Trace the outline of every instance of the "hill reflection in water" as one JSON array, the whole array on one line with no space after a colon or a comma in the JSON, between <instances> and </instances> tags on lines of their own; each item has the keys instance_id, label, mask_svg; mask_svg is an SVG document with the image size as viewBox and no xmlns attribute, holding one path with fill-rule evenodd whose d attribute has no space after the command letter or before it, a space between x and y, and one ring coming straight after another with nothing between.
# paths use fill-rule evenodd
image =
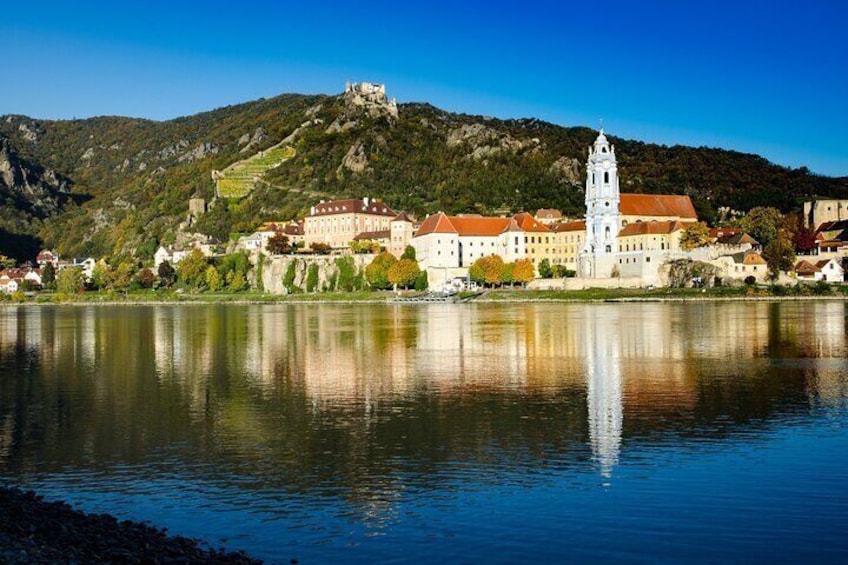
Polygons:
<instances>
[{"instance_id":1,"label":"hill reflection in water","mask_svg":"<svg viewBox=\"0 0 848 565\"><path fill-rule=\"evenodd\" d=\"M200 516L218 512L222 505L273 523L285 505L286 527L308 527L318 511L353 521L369 531L392 532L411 497L422 517L449 503L456 491L479 492L565 483L613 485L631 469L654 465L643 460L645 449L715 452L765 441L770 435L815 421L844 422L846 398L846 309L843 301L795 303L577 304L374 306L336 304L7 308L0 311L0 473L97 507L132 499L144 512L163 509L156 493L178 489ZM171 519L182 525L182 511L172 504ZM433 506L422 507L419 498L430 496Z\"/></svg>"}]
</instances>

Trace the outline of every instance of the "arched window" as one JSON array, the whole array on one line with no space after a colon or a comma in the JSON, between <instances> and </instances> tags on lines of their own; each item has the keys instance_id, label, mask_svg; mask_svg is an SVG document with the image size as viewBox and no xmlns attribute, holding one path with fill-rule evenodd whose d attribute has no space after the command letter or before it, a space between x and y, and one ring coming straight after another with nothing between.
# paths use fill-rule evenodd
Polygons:
<instances>
[{"instance_id":1,"label":"arched window","mask_svg":"<svg viewBox=\"0 0 848 565\"><path fill-rule=\"evenodd\" d=\"M606 252L611 252L611 246L609 245L608 244L605 248Z\"/></svg>"},{"instance_id":2,"label":"arched window","mask_svg":"<svg viewBox=\"0 0 848 565\"><path fill-rule=\"evenodd\" d=\"M604 172L604 183L607 184L609 183L609 172Z\"/></svg>"},{"instance_id":3,"label":"arched window","mask_svg":"<svg viewBox=\"0 0 848 565\"><path fill-rule=\"evenodd\" d=\"M610 237L610 227L606 225L604 234L606 239L609 239Z\"/></svg>"}]
</instances>

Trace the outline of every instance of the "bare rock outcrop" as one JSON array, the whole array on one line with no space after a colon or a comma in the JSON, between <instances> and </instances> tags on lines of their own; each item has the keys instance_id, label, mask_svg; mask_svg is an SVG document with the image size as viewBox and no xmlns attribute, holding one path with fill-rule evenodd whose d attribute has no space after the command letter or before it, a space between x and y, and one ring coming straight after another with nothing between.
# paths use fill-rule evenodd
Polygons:
<instances>
[{"instance_id":1,"label":"bare rock outcrop","mask_svg":"<svg viewBox=\"0 0 848 565\"><path fill-rule=\"evenodd\" d=\"M446 140L447 147L460 147L464 146L469 150L467 157L477 160L483 160L503 152L516 152L541 146L539 139L520 140L480 123L473 123L452 129L447 133Z\"/></svg>"},{"instance_id":2,"label":"bare rock outcrop","mask_svg":"<svg viewBox=\"0 0 848 565\"><path fill-rule=\"evenodd\" d=\"M238 142L239 145L246 145L240 151L240 153L246 153L252 151L260 144L265 141L268 137L263 127L258 127L251 136L250 134L246 133L242 135Z\"/></svg>"},{"instance_id":3,"label":"bare rock outcrop","mask_svg":"<svg viewBox=\"0 0 848 565\"><path fill-rule=\"evenodd\" d=\"M363 146L362 142L352 145L344 157L341 164L337 170L337 174L341 174L344 168L354 173L362 173L368 168L368 157Z\"/></svg>"},{"instance_id":4,"label":"bare rock outcrop","mask_svg":"<svg viewBox=\"0 0 848 565\"><path fill-rule=\"evenodd\" d=\"M580 162L574 158L570 158L566 156L563 156L558 159L550 166L549 171L553 174L557 176L562 180L572 184L580 184L582 179Z\"/></svg>"},{"instance_id":5,"label":"bare rock outcrop","mask_svg":"<svg viewBox=\"0 0 848 565\"><path fill-rule=\"evenodd\" d=\"M60 178L53 170L31 165L20 159L5 138L0 138L0 196L5 195L25 204L25 208L38 216L47 217L59 212L63 201L67 199L66 191L68 184L66 180Z\"/></svg>"}]
</instances>

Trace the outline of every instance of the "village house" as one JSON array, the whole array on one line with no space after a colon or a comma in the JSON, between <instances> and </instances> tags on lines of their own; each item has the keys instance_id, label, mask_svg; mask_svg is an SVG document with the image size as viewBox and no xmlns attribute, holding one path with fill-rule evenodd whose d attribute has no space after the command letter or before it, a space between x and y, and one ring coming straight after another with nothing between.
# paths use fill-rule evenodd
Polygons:
<instances>
[{"instance_id":1,"label":"village house","mask_svg":"<svg viewBox=\"0 0 848 565\"><path fill-rule=\"evenodd\" d=\"M7 294L11 294L17 291L19 287L19 285L17 281L6 276L0 276L0 292Z\"/></svg>"},{"instance_id":2,"label":"village house","mask_svg":"<svg viewBox=\"0 0 848 565\"><path fill-rule=\"evenodd\" d=\"M622 277L641 277L649 284L656 284L656 275L658 267L676 254L681 255L681 237L685 228L683 223L677 220L665 221L652 221L632 223L622 228L617 237L618 274Z\"/></svg>"},{"instance_id":3,"label":"village house","mask_svg":"<svg viewBox=\"0 0 848 565\"><path fill-rule=\"evenodd\" d=\"M478 259L490 255L498 255L507 263L526 257L525 233L513 218L470 216L448 216L441 211L424 220L412 240L417 259L422 269L444 269L465 270ZM464 276L464 270L446 277L445 281L455 276Z\"/></svg>"},{"instance_id":4,"label":"village house","mask_svg":"<svg viewBox=\"0 0 848 565\"><path fill-rule=\"evenodd\" d=\"M578 260L579 254L584 245L586 230L586 222L582 220L556 224L550 227L555 239L555 255L550 264L560 265L570 270L576 271L578 267Z\"/></svg>"},{"instance_id":5,"label":"village house","mask_svg":"<svg viewBox=\"0 0 848 565\"><path fill-rule=\"evenodd\" d=\"M53 251L47 250L41 250L36 257L36 262L40 268L44 268L48 263L52 264L54 268L57 268L59 263L59 255Z\"/></svg>"},{"instance_id":6,"label":"village house","mask_svg":"<svg viewBox=\"0 0 848 565\"><path fill-rule=\"evenodd\" d=\"M312 207L309 214L304 220L304 243L308 247L315 243L327 244L334 249L347 249L356 236L364 232L372 232L390 230L390 223L398 214L380 200L366 198L360 199L337 200L327 202L323 201Z\"/></svg>"},{"instance_id":7,"label":"village house","mask_svg":"<svg viewBox=\"0 0 848 565\"><path fill-rule=\"evenodd\" d=\"M42 268L19 267L0 270L0 283L3 287L3 292L10 293L27 288L37 289L42 286Z\"/></svg>"},{"instance_id":8,"label":"village house","mask_svg":"<svg viewBox=\"0 0 848 565\"><path fill-rule=\"evenodd\" d=\"M728 280L736 280L743 281L751 276L759 283L765 282L769 274L766 260L756 251L750 250L720 257L711 262L718 270L717 275L723 279Z\"/></svg>"},{"instance_id":9,"label":"village house","mask_svg":"<svg viewBox=\"0 0 848 565\"><path fill-rule=\"evenodd\" d=\"M814 260L802 260L797 263L794 268L796 275L799 280L814 281L823 281L831 283L839 283L844 282L845 276L845 272L840 262L833 258L828 259Z\"/></svg>"},{"instance_id":10,"label":"village house","mask_svg":"<svg viewBox=\"0 0 848 565\"><path fill-rule=\"evenodd\" d=\"M89 257L87 258L74 258L70 261L60 261L58 265L58 271L68 268L75 268L81 271L86 279L90 279L92 276L96 262L94 258Z\"/></svg>"},{"instance_id":11,"label":"village house","mask_svg":"<svg viewBox=\"0 0 848 565\"><path fill-rule=\"evenodd\" d=\"M211 257L215 255L215 249L216 245L212 243L206 243L202 244L196 244L193 246L182 248L177 248L173 246L160 246L154 254L154 269L158 269L159 266L166 261L173 266L177 265L181 260L190 254L192 250L196 248L200 250L203 255L207 257Z\"/></svg>"},{"instance_id":12,"label":"village house","mask_svg":"<svg viewBox=\"0 0 848 565\"><path fill-rule=\"evenodd\" d=\"M415 220L405 212L401 212L390 221L390 241L388 247L388 251L398 258L402 256L407 246L411 244L412 238L417 228Z\"/></svg>"}]
</instances>

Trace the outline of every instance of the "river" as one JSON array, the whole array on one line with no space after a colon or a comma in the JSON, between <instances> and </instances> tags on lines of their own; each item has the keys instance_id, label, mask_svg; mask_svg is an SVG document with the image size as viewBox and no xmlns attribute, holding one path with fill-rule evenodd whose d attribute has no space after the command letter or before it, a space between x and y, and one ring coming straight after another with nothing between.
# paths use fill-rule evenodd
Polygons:
<instances>
[{"instance_id":1,"label":"river","mask_svg":"<svg viewBox=\"0 0 848 565\"><path fill-rule=\"evenodd\" d=\"M842 561L848 554L848 337L845 301L541 304L27 306L0 307L0 479L91 512L106 512L249 553L270 562L517 562Z\"/></svg>"}]
</instances>

